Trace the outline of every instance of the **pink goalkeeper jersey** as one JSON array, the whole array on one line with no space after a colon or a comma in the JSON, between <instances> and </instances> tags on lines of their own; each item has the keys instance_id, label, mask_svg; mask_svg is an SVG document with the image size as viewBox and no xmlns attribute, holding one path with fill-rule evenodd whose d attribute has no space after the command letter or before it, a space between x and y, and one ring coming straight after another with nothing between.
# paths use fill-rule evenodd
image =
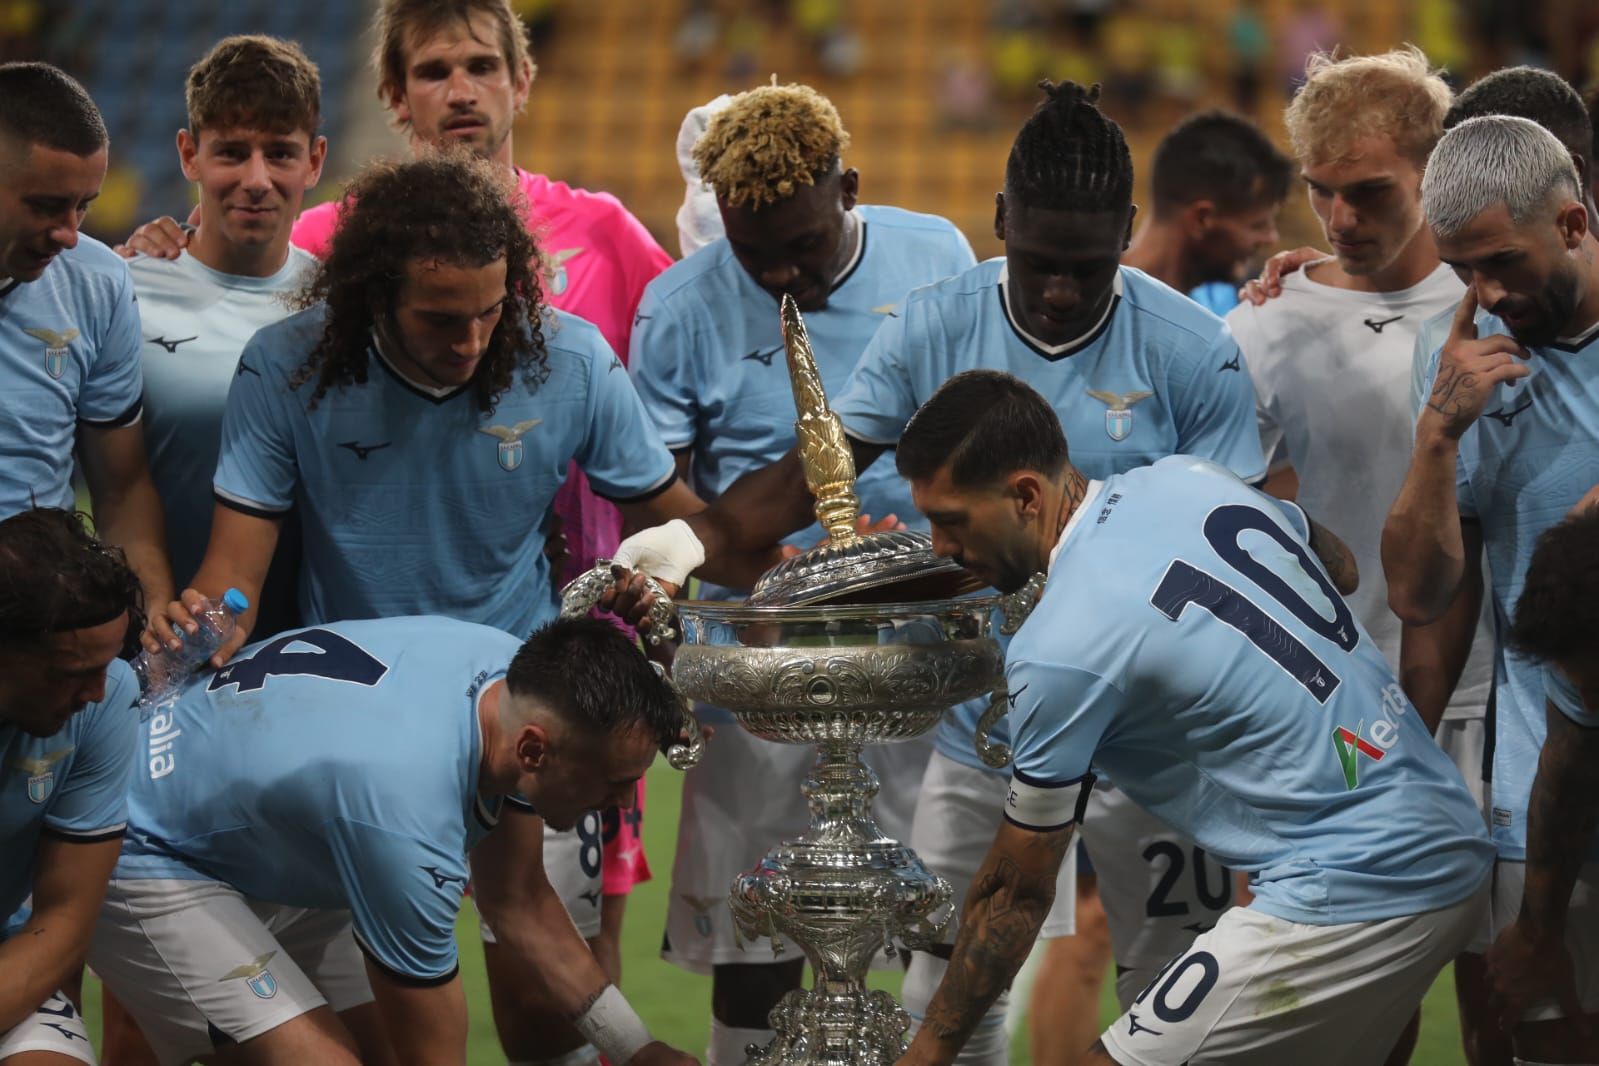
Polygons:
<instances>
[{"instance_id":1,"label":"pink goalkeeper jersey","mask_svg":"<svg viewBox=\"0 0 1599 1066\"><path fill-rule=\"evenodd\" d=\"M525 221L545 259L546 299L552 306L590 321L599 329L614 352L625 364L636 310L646 285L674 260L613 195L581 190L517 168L518 184L526 205ZM552 506L562 521L570 555L560 585L592 567L595 559L612 557L620 539L621 517L614 505L592 494L586 479L574 462ZM644 788L640 781L636 808L619 819L619 829L604 842L603 891L606 895L626 894L634 884L651 879L639 834ZM329 202L302 212L291 234L292 243L321 259L329 252L337 220L338 202Z\"/></svg>"},{"instance_id":2,"label":"pink goalkeeper jersey","mask_svg":"<svg viewBox=\"0 0 1599 1066\"><path fill-rule=\"evenodd\" d=\"M613 195L581 190L517 168L518 185L526 205L525 220L545 259L546 299L556 308L580 316L597 326L615 353L625 364L636 310L646 284L674 261ZM615 507L591 493L586 479L574 464L553 505L562 522L570 554L560 585L592 567L595 559L610 557L619 543L621 519ZM292 230L293 243L321 259L330 248L337 219L337 200L303 211Z\"/></svg>"}]
</instances>

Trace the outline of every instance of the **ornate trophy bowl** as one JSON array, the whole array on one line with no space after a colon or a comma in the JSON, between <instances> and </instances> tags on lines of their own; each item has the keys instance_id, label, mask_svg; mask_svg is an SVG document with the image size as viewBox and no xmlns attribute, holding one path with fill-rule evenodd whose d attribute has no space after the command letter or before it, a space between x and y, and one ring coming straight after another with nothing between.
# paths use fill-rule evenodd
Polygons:
<instances>
[{"instance_id":1,"label":"ornate trophy bowl","mask_svg":"<svg viewBox=\"0 0 1599 1066\"><path fill-rule=\"evenodd\" d=\"M741 937L769 937L777 953L792 939L813 967L815 985L786 995L770 1016L777 1036L767 1048L750 1047L750 1062L774 1066L866 1064L888 1066L902 1054L910 1018L888 993L865 987L874 954L935 944L953 910L949 883L927 870L911 849L883 835L870 812L880 782L860 757L864 744L915 739L933 728L947 708L1003 689L1003 656L989 629L997 597L955 599L973 583L959 566L934 554L929 535L906 530L859 534L852 454L837 416L829 409L805 330L792 300L785 298L781 315L798 417L795 428L807 483L829 540L768 570L744 603L677 601L675 617L658 585L649 640L683 634L671 675L680 695L728 710L751 734L772 742L816 745L817 759L802 787L811 817L805 833L776 845L731 887L730 904ZM586 611L614 580L604 561L565 591L565 612ZM684 699L687 741L668 754L674 766L686 768L699 758L699 733Z\"/></svg>"},{"instance_id":2,"label":"ornate trophy bowl","mask_svg":"<svg viewBox=\"0 0 1599 1066\"><path fill-rule=\"evenodd\" d=\"M813 989L791 992L772 1014L778 1037L767 1049L751 1049L751 1061L765 1063L892 1063L902 1051L909 1018L887 993L867 990L864 980L877 951L893 956L895 940L915 948L936 942L951 911L950 885L926 869L911 849L883 835L871 815L870 804L880 785L859 756L865 743L914 739L933 728L947 707L991 692L1002 676L1002 656L989 631L993 599L962 599L899 604L766 607L688 601L676 604L685 640L674 661L673 678L685 695L729 710L744 729L768 741L817 745L817 760L803 786L812 821L804 834L781 843L733 884L730 900L737 929L746 937L769 936L779 952L787 938L798 944L817 975Z\"/></svg>"}]
</instances>

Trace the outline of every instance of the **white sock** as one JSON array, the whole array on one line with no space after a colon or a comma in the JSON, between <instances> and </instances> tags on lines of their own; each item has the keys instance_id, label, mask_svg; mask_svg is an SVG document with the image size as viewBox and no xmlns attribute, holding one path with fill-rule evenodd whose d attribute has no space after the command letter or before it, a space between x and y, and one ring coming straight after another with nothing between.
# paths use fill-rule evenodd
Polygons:
<instances>
[{"instance_id":1,"label":"white sock","mask_svg":"<svg viewBox=\"0 0 1599 1066\"><path fill-rule=\"evenodd\" d=\"M597 1066L601 1061L601 1057L597 1049L591 1045L586 1044L568 1053L551 1058L534 1060L509 1061L506 1066Z\"/></svg>"},{"instance_id":2,"label":"white sock","mask_svg":"<svg viewBox=\"0 0 1599 1066\"><path fill-rule=\"evenodd\" d=\"M771 1029L742 1028L727 1025L712 1017L709 1046L707 1052L706 1066L743 1066L747 1059L746 1048L752 1043L764 1048L777 1034Z\"/></svg>"},{"instance_id":3,"label":"white sock","mask_svg":"<svg viewBox=\"0 0 1599 1066\"><path fill-rule=\"evenodd\" d=\"M1008 990L995 1001L954 1061L959 1066L1007 1066L1009 1038L1004 1025L1011 995ZM902 989L903 1003L912 1020L909 1035L913 1037L919 1028L948 966L948 961L921 951L912 952L912 958Z\"/></svg>"}]
</instances>

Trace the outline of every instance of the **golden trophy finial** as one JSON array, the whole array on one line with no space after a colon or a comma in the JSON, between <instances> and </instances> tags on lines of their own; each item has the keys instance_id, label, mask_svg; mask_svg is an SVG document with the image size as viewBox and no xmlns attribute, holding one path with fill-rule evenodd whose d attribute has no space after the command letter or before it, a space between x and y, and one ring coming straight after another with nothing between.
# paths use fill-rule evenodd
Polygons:
<instances>
[{"instance_id":1,"label":"golden trophy finial","mask_svg":"<svg viewBox=\"0 0 1599 1066\"><path fill-rule=\"evenodd\" d=\"M815 500L815 513L835 545L849 544L859 538L854 525L860 509L855 489L856 472L852 452L839 417L831 410L803 321L793 297L785 293L781 305L781 319L788 366L798 417L795 428L807 485Z\"/></svg>"}]
</instances>

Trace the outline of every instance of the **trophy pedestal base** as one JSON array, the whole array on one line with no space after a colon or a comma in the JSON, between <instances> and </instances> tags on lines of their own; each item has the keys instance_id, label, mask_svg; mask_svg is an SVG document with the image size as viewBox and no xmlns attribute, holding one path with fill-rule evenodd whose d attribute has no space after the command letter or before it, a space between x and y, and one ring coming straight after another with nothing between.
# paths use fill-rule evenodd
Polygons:
<instances>
[{"instance_id":1,"label":"trophy pedestal base","mask_svg":"<svg viewBox=\"0 0 1599 1066\"><path fill-rule=\"evenodd\" d=\"M772 1012L771 1019L778 1036L763 1049L751 1044L747 1061L750 1066L892 1066L904 1052L910 1017L886 991L857 988L842 989L832 992L820 987L789 992Z\"/></svg>"}]
</instances>

